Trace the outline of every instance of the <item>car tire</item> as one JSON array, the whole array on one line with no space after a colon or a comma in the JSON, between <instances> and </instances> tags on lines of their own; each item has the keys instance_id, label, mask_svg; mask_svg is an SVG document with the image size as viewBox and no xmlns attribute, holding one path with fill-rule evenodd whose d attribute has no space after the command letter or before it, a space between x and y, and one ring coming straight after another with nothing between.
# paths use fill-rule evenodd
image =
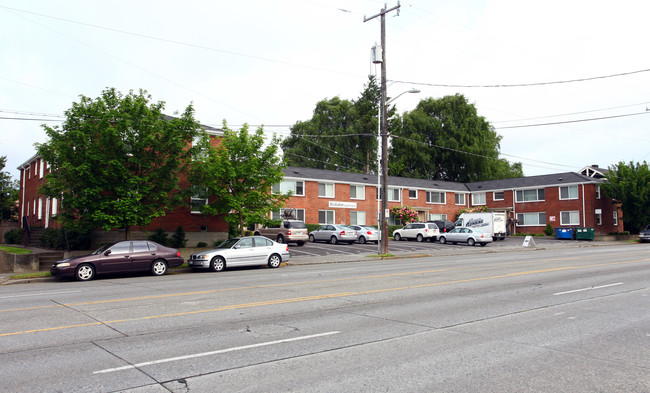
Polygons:
<instances>
[{"instance_id":1,"label":"car tire","mask_svg":"<svg viewBox=\"0 0 650 393\"><path fill-rule=\"evenodd\" d=\"M467 242L468 246L474 246L476 242L475 241L474 239L470 238L468 238Z\"/></svg>"},{"instance_id":2,"label":"car tire","mask_svg":"<svg viewBox=\"0 0 650 393\"><path fill-rule=\"evenodd\" d=\"M219 256L214 256L211 261L209 269L214 272L219 272L225 269L225 263L226 265L224 258Z\"/></svg>"},{"instance_id":3,"label":"car tire","mask_svg":"<svg viewBox=\"0 0 650 393\"><path fill-rule=\"evenodd\" d=\"M309 241L313 243L315 242L315 238L314 235L309 235Z\"/></svg>"},{"instance_id":4,"label":"car tire","mask_svg":"<svg viewBox=\"0 0 650 393\"><path fill-rule=\"evenodd\" d=\"M281 257L277 254L273 254L269 257L268 262L268 267L271 268L276 268L280 266L282 260Z\"/></svg>"},{"instance_id":5,"label":"car tire","mask_svg":"<svg viewBox=\"0 0 650 393\"><path fill-rule=\"evenodd\" d=\"M150 269L152 274L155 276L161 276L166 274L167 272L168 267L166 262L165 261L161 259L156 259L152 264Z\"/></svg>"},{"instance_id":6,"label":"car tire","mask_svg":"<svg viewBox=\"0 0 650 393\"><path fill-rule=\"evenodd\" d=\"M487 243L480 243L480 246L483 247L487 245Z\"/></svg>"},{"instance_id":7,"label":"car tire","mask_svg":"<svg viewBox=\"0 0 650 393\"><path fill-rule=\"evenodd\" d=\"M295 244L297 244L297 246L302 246L306 243L303 241L299 241Z\"/></svg>"},{"instance_id":8,"label":"car tire","mask_svg":"<svg viewBox=\"0 0 650 393\"><path fill-rule=\"evenodd\" d=\"M401 240L401 236L398 232L397 234L394 234L394 239L395 241L399 241Z\"/></svg>"},{"instance_id":9,"label":"car tire","mask_svg":"<svg viewBox=\"0 0 650 393\"><path fill-rule=\"evenodd\" d=\"M282 243L280 244L284 243L284 239L283 235L278 235L276 239L277 244L278 243Z\"/></svg>"},{"instance_id":10,"label":"car tire","mask_svg":"<svg viewBox=\"0 0 650 393\"><path fill-rule=\"evenodd\" d=\"M446 242L446 237L442 236L441 236L438 241L439 241L440 244L445 244Z\"/></svg>"},{"instance_id":11,"label":"car tire","mask_svg":"<svg viewBox=\"0 0 650 393\"><path fill-rule=\"evenodd\" d=\"M416 240L419 242L422 242L424 239L422 235L423 234L419 234L416 236Z\"/></svg>"},{"instance_id":12,"label":"car tire","mask_svg":"<svg viewBox=\"0 0 650 393\"><path fill-rule=\"evenodd\" d=\"M260 233L257 231L255 231L254 234L254 236L260 236Z\"/></svg>"},{"instance_id":13,"label":"car tire","mask_svg":"<svg viewBox=\"0 0 650 393\"><path fill-rule=\"evenodd\" d=\"M330 239L330 244L337 244L338 240L336 236L332 236Z\"/></svg>"},{"instance_id":14,"label":"car tire","mask_svg":"<svg viewBox=\"0 0 650 393\"><path fill-rule=\"evenodd\" d=\"M96 271L94 266L89 264L80 264L82 265L78 266L75 272L75 276L76 280L81 281L87 281L91 280L95 277Z\"/></svg>"},{"instance_id":15,"label":"car tire","mask_svg":"<svg viewBox=\"0 0 650 393\"><path fill-rule=\"evenodd\" d=\"M366 244L367 241L365 237L364 236L360 236L358 240L360 244Z\"/></svg>"}]
</instances>

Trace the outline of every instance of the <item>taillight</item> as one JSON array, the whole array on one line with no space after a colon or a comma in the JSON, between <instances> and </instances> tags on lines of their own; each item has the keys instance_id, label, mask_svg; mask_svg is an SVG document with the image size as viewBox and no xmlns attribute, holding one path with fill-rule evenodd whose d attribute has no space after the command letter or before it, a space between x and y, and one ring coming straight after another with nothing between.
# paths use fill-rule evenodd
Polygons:
<instances>
[{"instance_id":1,"label":"taillight","mask_svg":"<svg viewBox=\"0 0 650 393\"><path fill-rule=\"evenodd\" d=\"M371 231L367 231L367 234L370 235L373 233Z\"/></svg>"},{"instance_id":2,"label":"taillight","mask_svg":"<svg viewBox=\"0 0 650 393\"><path fill-rule=\"evenodd\" d=\"M340 234L343 235L345 234L345 231L341 231Z\"/></svg>"},{"instance_id":3,"label":"taillight","mask_svg":"<svg viewBox=\"0 0 650 393\"><path fill-rule=\"evenodd\" d=\"M289 252L289 248L287 244L286 249L286 251Z\"/></svg>"},{"instance_id":4,"label":"taillight","mask_svg":"<svg viewBox=\"0 0 650 393\"><path fill-rule=\"evenodd\" d=\"M291 230L288 230L287 233L287 235L291 235Z\"/></svg>"}]
</instances>

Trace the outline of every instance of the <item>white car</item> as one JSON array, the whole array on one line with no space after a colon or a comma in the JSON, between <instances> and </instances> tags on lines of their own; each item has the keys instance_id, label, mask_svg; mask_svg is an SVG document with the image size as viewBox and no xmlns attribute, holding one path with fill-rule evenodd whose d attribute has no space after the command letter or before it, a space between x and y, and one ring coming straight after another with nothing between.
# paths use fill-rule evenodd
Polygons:
<instances>
[{"instance_id":1,"label":"white car","mask_svg":"<svg viewBox=\"0 0 650 393\"><path fill-rule=\"evenodd\" d=\"M249 237L233 238L226 240L220 244L214 249L190 255L188 262L189 267L194 269L207 268L215 272L221 271L227 267L262 265L266 265L271 268L278 268L282 262L288 261L290 257L288 245L279 243L261 236L247 236Z\"/></svg>"},{"instance_id":2,"label":"white car","mask_svg":"<svg viewBox=\"0 0 650 393\"><path fill-rule=\"evenodd\" d=\"M393 232L393 236L394 240L399 241L402 239L408 239L406 240L414 239L420 242L426 240L435 241L438 237L440 233L438 226L434 223L411 223L406 225L402 228L398 229Z\"/></svg>"},{"instance_id":3,"label":"white car","mask_svg":"<svg viewBox=\"0 0 650 393\"><path fill-rule=\"evenodd\" d=\"M368 226L352 225L351 228L357 231L357 241L362 244L370 242L378 243L379 239L379 232L377 228L372 227Z\"/></svg>"}]
</instances>

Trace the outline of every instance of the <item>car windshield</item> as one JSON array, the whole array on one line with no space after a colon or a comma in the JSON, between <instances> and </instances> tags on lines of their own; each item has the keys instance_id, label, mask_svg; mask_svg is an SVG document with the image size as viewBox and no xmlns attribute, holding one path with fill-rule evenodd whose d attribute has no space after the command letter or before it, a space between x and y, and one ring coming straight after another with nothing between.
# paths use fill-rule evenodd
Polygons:
<instances>
[{"instance_id":1,"label":"car windshield","mask_svg":"<svg viewBox=\"0 0 650 393\"><path fill-rule=\"evenodd\" d=\"M91 255L97 255L101 254L105 251L110 247L116 243L108 243L101 246L101 247L90 254Z\"/></svg>"},{"instance_id":2,"label":"car windshield","mask_svg":"<svg viewBox=\"0 0 650 393\"><path fill-rule=\"evenodd\" d=\"M289 226L290 228L301 229L305 229L307 228L305 223L300 221L291 221L289 222Z\"/></svg>"},{"instance_id":3,"label":"car windshield","mask_svg":"<svg viewBox=\"0 0 650 393\"><path fill-rule=\"evenodd\" d=\"M215 248L219 249L227 249L231 248L241 239L237 238L232 238L224 241Z\"/></svg>"}]
</instances>

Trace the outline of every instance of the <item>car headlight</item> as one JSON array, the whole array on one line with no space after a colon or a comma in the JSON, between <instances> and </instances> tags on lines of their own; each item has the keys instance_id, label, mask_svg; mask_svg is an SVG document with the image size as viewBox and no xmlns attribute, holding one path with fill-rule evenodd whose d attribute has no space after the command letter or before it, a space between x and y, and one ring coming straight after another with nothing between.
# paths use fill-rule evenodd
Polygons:
<instances>
[{"instance_id":1,"label":"car headlight","mask_svg":"<svg viewBox=\"0 0 650 393\"><path fill-rule=\"evenodd\" d=\"M60 262L62 263L57 263L56 266L60 268L63 267L68 267L70 266L70 262Z\"/></svg>"},{"instance_id":2,"label":"car headlight","mask_svg":"<svg viewBox=\"0 0 650 393\"><path fill-rule=\"evenodd\" d=\"M196 256L195 254L195 259L207 259L208 257L208 255L206 254L197 254Z\"/></svg>"}]
</instances>

